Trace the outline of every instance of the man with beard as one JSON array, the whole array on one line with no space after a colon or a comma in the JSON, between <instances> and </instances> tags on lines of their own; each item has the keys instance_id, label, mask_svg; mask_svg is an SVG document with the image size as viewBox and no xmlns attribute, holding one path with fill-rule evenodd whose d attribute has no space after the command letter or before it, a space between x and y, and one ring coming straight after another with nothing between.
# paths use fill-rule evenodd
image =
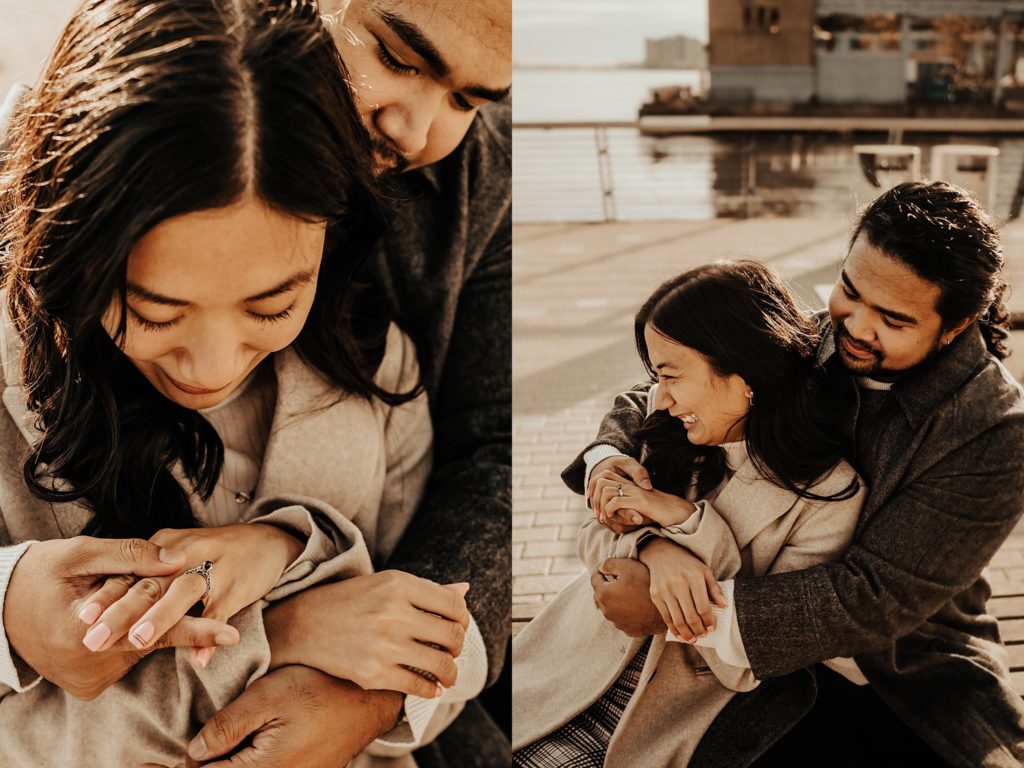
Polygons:
<instances>
[{"instance_id":1,"label":"man with beard","mask_svg":"<svg viewBox=\"0 0 1024 768\"><path fill-rule=\"evenodd\" d=\"M400 324L414 339L430 403L434 432L433 472L427 493L386 567L391 570L311 589L265 612L268 633L290 634L318 616L321 634L349 632L373 649L376 623L394 621L426 579L441 585L468 582L469 627L458 662L460 689L495 682L501 671L510 634L511 316L511 0L444 0L424 4L394 0L324 0L319 7L345 62L357 106L377 149L377 167L395 196L392 218L376 253L375 270L383 299L392 303ZM377 752L399 755L420 744L430 706L405 711L401 693L365 689L295 664L266 674L209 722L189 747L190 765L238 750L233 760L261 768L342 766L379 735L392 731ZM511 759L507 739L474 700L438 743L428 744L415 754L418 765L504 764ZM20 97L14 90L0 110L0 130Z\"/></svg>"},{"instance_id":2,"label":"man with beard","mask_svg":"<svg viewBox=\"0 0 1024 768\"><path fill-rule=\"evenodd\" d=\"M840 560L801 571L723 582L714 609L687 609L688 640L749 664L761 686L729 702L697 748L690 766L774 765L779 764L1017 766L1024 760L1024 705L1011 683L996 621L984 609L991 590L981 572L1019 520L1024 504L1024 393L999 361L1005 357L1008 330L1000 237L984 212L964 191L943 183L900 185L877 198L861 215L822 323L818 360L836 403L836 426L845 438L848 457L868 483L869 492L853 543ZM631 435L646 414L645 387L620 396L595 441L562 475L578 493L598 478L624 476L648 488L651 479L635 459L640 448ZM593 578L596 601L606 617L630 636L664 633L665 625L650 599L647 567L634 560L609 560ZM664 539L653 538L651 556L677 558L680 576L701 584L710 571L690 554ZM632 512L621 518L594 511L617 531L636 521ZM819 662L839 657L847 663L824 666Z\"/></svg>"}]
</instances>

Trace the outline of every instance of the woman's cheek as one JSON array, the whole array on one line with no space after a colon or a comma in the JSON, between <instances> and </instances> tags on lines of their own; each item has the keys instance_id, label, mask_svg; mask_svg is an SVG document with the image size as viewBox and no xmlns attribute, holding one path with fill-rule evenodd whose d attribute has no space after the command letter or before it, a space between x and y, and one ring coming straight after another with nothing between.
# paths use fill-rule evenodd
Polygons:
<instances>
[{"instance_id":1,"label":"woman's cheek","mask_svg":"<svg viewBox=\"0 0 1024 768\"><path fill-rule=\"evenodd\" d=\"M178 346L176 339L172 336L163 333L143 330L129 326L127 330L122 351L130 358L136 360L153 360L163 356Z\"/></svg>"}]
</instances>

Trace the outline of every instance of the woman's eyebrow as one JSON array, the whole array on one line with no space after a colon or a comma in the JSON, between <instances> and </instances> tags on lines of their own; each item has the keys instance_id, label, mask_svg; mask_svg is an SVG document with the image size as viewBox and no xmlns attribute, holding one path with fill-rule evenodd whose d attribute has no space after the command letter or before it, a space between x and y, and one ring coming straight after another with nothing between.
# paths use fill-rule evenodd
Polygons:
<instances>
[{"instance_id":1,"label":"woman's eyebrow","mask_svg":"<svg viewBox=\"0 0 1024 768\"><path fill-rule=\"evenodd\" d=\"M165 296L149 290L136 283L128 281L126 287L128 294L152 303L166 306L179 307L186 307L190 305L190 302Z\"/></svg>"},{"instance_id":2,"label":"woman's eyebrow","mask_svg":"<svg viewBox=\"0 0 1024 768\"><path fill-rule=\"evenodd\" d=\"M243 300L244 303L254 303L286 293L296 287L310 282L315 278L315 273L310 270L305 270L297 273L283 282L271 289L249 297Z\"/></svg>"},{"instance_id":3,"label":"woman's eyebrow","mask_svg":"<svg viewBox=\"0 0 1024 768\"><path fill-rule=\"evenodd\" d=\"M311 282L316 274L310 270L302 270L271 289L243 299L243 303L254 303L286 293L296 287ZM191 302L166 296L152 291L136 283L129 281L126 287L129 294L145 301L160 305L182 308L190 306Z\"/></svg>"}]
</instances>

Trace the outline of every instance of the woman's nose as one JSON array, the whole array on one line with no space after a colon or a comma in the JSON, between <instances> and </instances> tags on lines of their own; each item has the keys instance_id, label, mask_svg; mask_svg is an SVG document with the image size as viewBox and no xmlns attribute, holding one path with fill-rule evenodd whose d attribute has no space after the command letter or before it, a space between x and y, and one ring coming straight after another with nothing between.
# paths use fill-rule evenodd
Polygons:
<instances>
[{"instance_id":1,"label":"woman's nose","mask_svg":"<svg viewBox=\"0 0 1024 768\"><path fill-rule=\"evenodd\" d=\"M186 347L179 363L182 375L189 378L182 384L199 389L216 391L228 386L240 373L239 368L241 345L239 341L224 333L207 332L195 338L194 342Z\"/></svg>"},{"instance_id":2,"label":"woman's nose","mask_svg":"<svg viewBox=\"0 0 1024 768\"><path fill-rule=\"evenodd\" d=\"M666 387L662 384L658 384L655 389L654 405L656 410L668 410L674 402L668 392Z\"/></svg>"}]
</instances>

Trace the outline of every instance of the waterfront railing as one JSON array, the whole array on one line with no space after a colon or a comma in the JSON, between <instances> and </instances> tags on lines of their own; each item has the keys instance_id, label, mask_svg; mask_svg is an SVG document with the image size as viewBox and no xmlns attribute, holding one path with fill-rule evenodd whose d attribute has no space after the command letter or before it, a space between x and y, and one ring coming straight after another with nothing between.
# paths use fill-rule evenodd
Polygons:
<instances>
[{"instance_id":1,"label":"waterfront railing","mask_svg":"<svg viewBox=\"0 0 1024 768\"><path fill-rule=\"evenodd\" d=\"M880 192L870 182L853 147L872 140L872 135L754 132L709 135L649 136L634 122L586 122L564 123L518 122L513 124L513 217L516 222L584 222L654 220L703 220L720 217L849 215ZM991 209L1002 220L1018 217L1021 207L1021 179L1024 172L1024 138L991 136L993 145L999 145L998 184ZM928 177L931 147L957 140L954 136L931 135L920 138L922 163L915 172ZM901 180L898 167L887 175L889 184ZM876 141L883 144L888 137L880 133Z\"/></svg>"}]
</instances>

